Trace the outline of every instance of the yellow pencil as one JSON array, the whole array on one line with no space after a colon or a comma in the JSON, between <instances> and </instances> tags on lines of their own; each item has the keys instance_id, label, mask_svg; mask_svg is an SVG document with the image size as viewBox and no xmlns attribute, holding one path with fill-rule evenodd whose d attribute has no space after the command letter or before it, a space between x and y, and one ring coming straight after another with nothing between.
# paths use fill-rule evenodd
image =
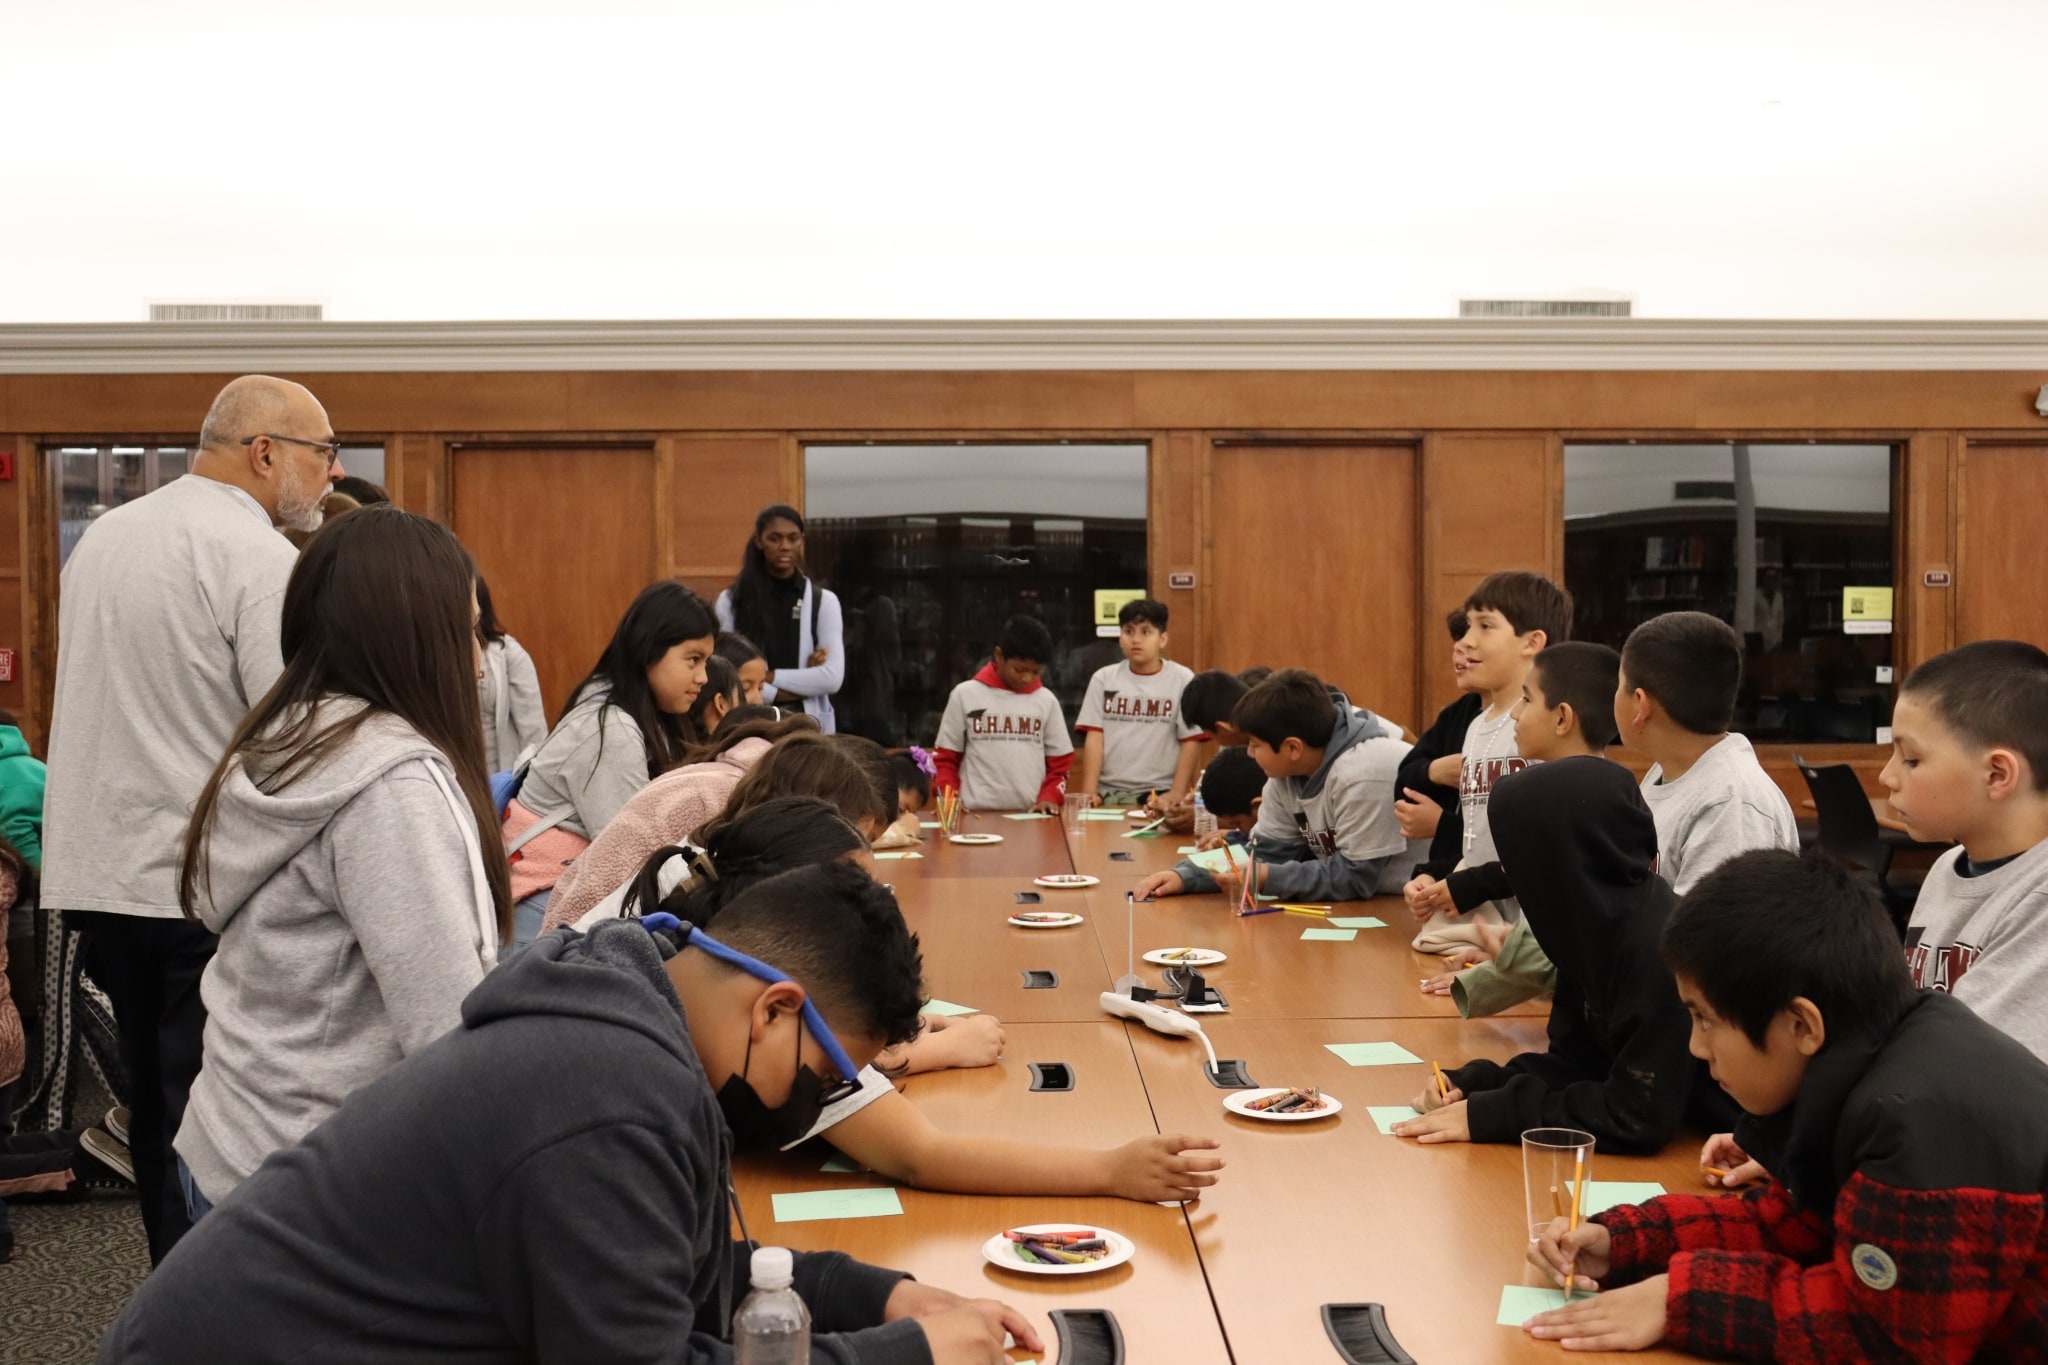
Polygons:
<instances>
[{"instance_id":1,"label":"yellow pencil","mask_svg":"<svg viewBox=\"0 0 2048 1365\"><path fill-rule=\"evenodd\" d=\"M1438 1089L1440 1100L1447 1100L1449 1087L1445 1076L1437 1062L1431 1061L1432 1068Z\"/></svg>"},{"instance_id":2,"label":"yellow pencil","mask_svg":"<svg viewBox=\"0 0 2048 1365\"><path fill-rule=\"evenodd\" d=\"M1575 1232L1579 1225L1585 1184L1583 1172L1585 1148L1575 1148L1575 1164L1574 1187L1568 1232ZM1570 1301L1574 1286L1576 1257L1575 1251L1564 1284L1565 1301Z\"/></svg>"}]
</instances>

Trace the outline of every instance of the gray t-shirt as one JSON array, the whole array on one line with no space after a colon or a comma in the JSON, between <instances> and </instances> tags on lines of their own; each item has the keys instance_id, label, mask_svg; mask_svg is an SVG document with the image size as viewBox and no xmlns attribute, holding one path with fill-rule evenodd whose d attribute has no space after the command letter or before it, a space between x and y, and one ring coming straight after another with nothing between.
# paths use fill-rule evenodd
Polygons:
<instances>
[{"instance_id":1,"label":"gray t-shirt","mask_svg":"<svg viewBox=\"0 0 2048 1365\"><path fill-rule=\"evenodd\" d=\"M1662 765L1653 765L1643 779L1642 792L1656 825L1659 848L1658 870L1681 896L1714 867L1738 853L1761 849L1799 850L1798 827L1788 799L1761 766L1747 737L1730 733L1708 749L1682 777L1666 783L1662 778Z\"/></svg>"},{"instance_id":2,"label":"gray t-shirt","mask_svg":"<svg viewBox=\"0 0 2048 1365\"><path fill-rule=\"evenodd\" d=\"M949 696L936 741L937 747L961 753L960 769L961 799L969 810L1020 811L1034 805L1047 778L1046 758L1072 754L1072 745L1058 701L1047 687L1021 694L976 678L958 684Z\"/></svg>"},{"instance_id":3,"label":"gray t-shirt","mask_svg":"<svg viewBox=\"0 0 2048 1365\"><path fill-rule=\"evenodd\" d=\"M566 808L570 811L559 827L593 842L621 808L649 782L647 747L634 720L621 709L604 705L605 692L588 694L567 712L532 759L517 798L522 805L543 820Z\"/></svg>"},{"instance_id":4,"label":"gray t-shirt","mask_svg":"<svg viewBox=\"0 0 2048 1365\"><path fill-rule=\"evenodd\" d=\"M1909 921L1906 938L1907 960L1917 986L1953 993L1987 1021L2048 1061L2048 1008L2044 1008L2042 984L2048 973L2048 840L2001 865L1967 878L1958 867L1965 852L1959 847L1944 853L1926 876Z\"/></svg>"},{"instance_id":5,"label":"gray t-shirt","mask_svg":"<svg viewBox=\"0 0 2048 1365\"><path fill-rule=\"evenodd\" d=\"M1098 788L1103 791L1144 791L1151 788L1163 796L1174 780L1183 741L1198 738L1200 730L1186 723L1179 710L1180 695L1194 674L1184 665L1166 659L1153 674L1139 675L1126 660L1096 671L1086 687L1076 721L1077 731L1097 730L1103 733L1103 756Z\"/></svg>"},{"instance_id":6,"label":"gray t-shirt","mask_svg":"<svg viewBox=\"0 0 2048 1365\"><path fill-rule=\"evenodd\" d=\"M82 536L62 573L58 655L46 794L42 904L50 908L178 919L177 868L191 811L242 720L283 671L279 640L281 597L298 554L249 495L225 483L190 474L98 518Z\"/></svg>"},{"instance_id":7,"label":"gray t-shirt","mask_svg":"<svg viewBox=\"0 0 2048 1365\"><path fill-rule=\"evenodd\" d=\"M1499 860L1487 815L1492 787L1502 778L1530 766L1532 761L1519 756L1514 713L1509 706L1495 711L1484 711L1470 722L1462 746L1459 799L1463 826L1463 854L1460 867L1478 867ZM1491 902L1502 916L1510 921L1520 918L1519 903L1511 897Z\"/></svg>"}]
</instances>

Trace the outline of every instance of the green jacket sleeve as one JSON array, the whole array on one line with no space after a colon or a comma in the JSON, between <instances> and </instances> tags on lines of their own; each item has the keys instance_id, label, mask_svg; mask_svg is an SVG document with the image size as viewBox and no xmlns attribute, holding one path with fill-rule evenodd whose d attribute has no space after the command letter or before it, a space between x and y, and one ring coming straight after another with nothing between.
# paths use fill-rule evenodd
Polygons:
<instances>
[{"instance_id":1,"label":"green jacket sleeve","mask_svg":"<svg viewBox=\"0 0 2048 1365\"><path fill-rule=\"evenodd\" d=\"M1459 973L1452 982L1452 997L1463 1017L1470 1018L1491 1015L1556 989L1556 971L1524 919L1515 923L1497 958Z\"/></svg>"}]
</instances>

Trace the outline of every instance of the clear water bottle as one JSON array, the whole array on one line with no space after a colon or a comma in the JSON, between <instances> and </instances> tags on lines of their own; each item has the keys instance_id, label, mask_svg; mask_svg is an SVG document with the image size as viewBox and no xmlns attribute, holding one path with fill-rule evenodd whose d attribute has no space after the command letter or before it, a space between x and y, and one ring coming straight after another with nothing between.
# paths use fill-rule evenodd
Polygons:
<instances>
[{"instance_id":1,"label":"clear water bottle","mask_svg":"<svg viewBox=\"0 0 2048 1365\"><path fill-rule=\"evenodd\" d=\"M1194 798L1193 807L1193 832L1198 842L1202 837L1214 833L1218 828L1216 818L1207 808L1198 790Z\"/></svg>"},{"instance_id":2,"label":"clear water bottle","mask_svg":"<svg viewBox=\"0 0 2048 1365\"><path fill-rule=\"evenodd\" d=\"M750 1264L752 1291L738 1309L733 1322L733 1340L737 1365L806 1365L809 1360L810 1314L793 1287L793 1257L789 1249L763 1246L753 1251Z\"/></svg>"}]
</instances>

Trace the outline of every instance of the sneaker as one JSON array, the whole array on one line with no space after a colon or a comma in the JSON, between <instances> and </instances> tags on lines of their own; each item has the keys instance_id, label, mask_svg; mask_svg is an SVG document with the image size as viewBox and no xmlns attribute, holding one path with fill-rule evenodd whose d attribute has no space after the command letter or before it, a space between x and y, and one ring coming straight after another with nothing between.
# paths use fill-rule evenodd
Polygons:
<instances>
[{"instance_id":1,"label":"sneaker","mask_svg":"<svg viewBox=\"0 0 2048 1365\"><path fill-rule=\"evenodd\" d=\"M126 1144L100 1128L88 1128L79 1137L79 1148L82 1159L77 1173L81 1180L92 1182L100 1173L87 1166L87 1160L93 1161L131 1185L136 1181L132 1156Z\"/></svg>"},{"instance_id":2,"label":"sneaker","mask_svg":"<svg viewBox=\"0 0 2048 1365\"><path fill-rule=\"evenodd\" d=\"M118 1141L125 1146L130 1142L130 1124L131 1116L129 1108L123 1106L111 1109L102 1121L104 1128Z\"/></svg>"}]
</instances>

